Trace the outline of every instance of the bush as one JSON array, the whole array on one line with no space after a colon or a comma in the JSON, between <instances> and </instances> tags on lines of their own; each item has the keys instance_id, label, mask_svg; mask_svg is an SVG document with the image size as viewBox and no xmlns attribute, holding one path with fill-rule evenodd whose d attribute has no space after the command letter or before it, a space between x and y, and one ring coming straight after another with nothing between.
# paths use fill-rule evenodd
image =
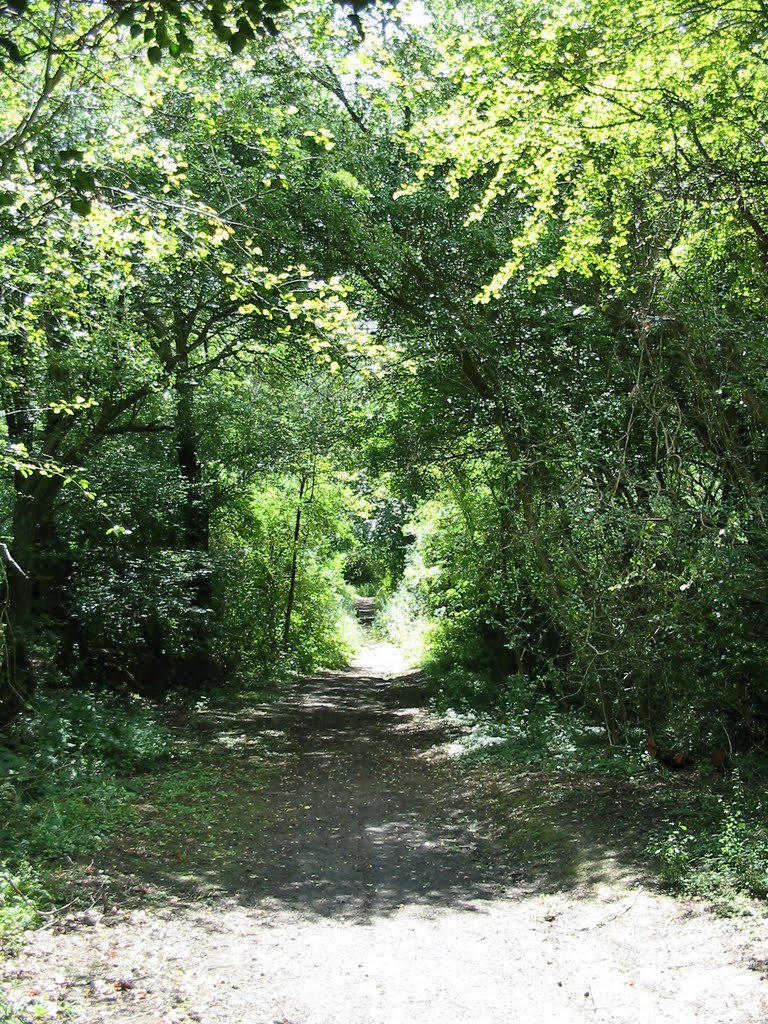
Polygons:
<instances>
[{"instance_id":1,"label":"bush","mask_svg":"<svg viewBox=\"0 0 768 1024\"><path fill-rule=\"evenodd\" d=\"M651 849L659 858L661 879L671 887L687 894L704 896L713 900L722 910L731 911L741 898L765 898L768 894L768 827L760 800L746 794L739 772L734 771L732 792L729 799L718 796L718 818L710 826L704 821L697 826L669 822L669 831Z\"/></svg>"},{"instance_id":2,"label":"bush","mask_svg":"<svg viewBox=\"0 0 768 1024\"><path fill-rule=\"evenodd\" d=\"M162 761L169 753L169 737L166 731L156 720L145 703L135 698L122 700L85 691L53 691L43 689L37 693L34 709L21 718L4 749L5 758L24 764L26 774L31 777L44 773L54 773L70 782L85 773L106 769L117 772L140 771Z\"/></svg>"},{"instance_id":3,"label":"bush","mask_svg":"<svg viewBox=\"0 0 768 1024\"><path fill-rule=\"evenodd\" d=\"M414 665L422 662L428 645L429 625L421 607L418 596L405 586L401 586L379 604L377 602L376 615L373 626L375 636L390 641L401 651L407 662Z\"/></svg>"},{"instance_id":4,"label":"bush","mask_svg":"<svg viewBox=\"0 0 768 1024\"><path fill-rule=\"evenodd\" d=\"M310 671L318 667L342 667L358 644L352 591L342 575L346 556L337 549L343 545L349 531L346 508L347 490L334 482L317 483L311 499L302 504L301 527L296 552L296 579L288 642L284 646L284 629L292 567L297 506L295 479L275 474L268 485L254 490L218 516L213 533L219 567L213 580L220 631L217 642L223 658L237 665L240 676L271 674L287 670Z\"/></svg>"},{"instance_id":5,"label":"bush","mask_svg":"<svg viewBox=\"0 0 768 1024\"><path fill-rule=\"evenodd\" d=\"M177 685L209 685L217 674L210 658L205 656L211 639L217 635L217 625L210 607L197 601L201 590L207 590L216 561L207 554L193 551L156 551L149 555L127 553L115 546L113 550L91 552L74 567L75 586L71 606L74 641L73 660L81 679L88 684L141 691L155 694Z\"/></svg>"},{"instance_id":6,"label":"bush","mask_svg":"<svg viewBox=\"0 0 768 1024\"><path fill-rule=\"evenodd\" d=\"M8 861L0 861L0 950L7 954L12 954L18 951L25 931L37 925L42 911L51 905L51 898L39 875L27 860L23 859L12 868Z\"/></svg>"},{"instance_id":7,"label":"bush","mask_svg":"<svg viewBox=\"0 0 768 1024\"><path fill-rule=\"evenodd\" d=\"M143 771L163 762L170 756L170 738L141 702L112 700L89 693L41 692L37 696L35 710L20 719L5 745L0 746L0 764L5 770L5 780L0 792L0 843L14 861L23 864L28 857L37 864L49 859L92 853L129 820L133 792L119 777Z\"/></svg>"}]
</instances>

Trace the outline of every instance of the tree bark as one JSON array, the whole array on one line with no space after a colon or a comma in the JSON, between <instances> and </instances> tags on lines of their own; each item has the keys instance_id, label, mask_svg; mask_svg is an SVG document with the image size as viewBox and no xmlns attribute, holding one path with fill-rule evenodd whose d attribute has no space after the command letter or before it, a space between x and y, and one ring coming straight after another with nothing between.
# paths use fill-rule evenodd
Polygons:
<instances>
[{"instance_id":1,"label":"tree bark","mask_svg":"<svg viewBox=\"0 0 768 1024\"><path fill-rule=\"evenodd\" d=\"M301 475L294 530L290 579L284 624L282 648L283 652L287 651L289 642L291 622L295 596L301 520L302 501L308 480L306 474Z\"/></svg>"},{"instance_id":2,"label":"tree bark","mask_svg":"<svg viewBox=\"0 0 768 1024\"><path fill-rule=\"evenodd\" d=\"M37 682L34 656L41 628L46 623L60 624L65 616L62 598L68 572L68 562L58 540L54 517L55 501L63 485L62 477L25 476L17 472L15 476L15 496L13 514L13 538L10 553L15 564L6 568L5 593L9 638L8 645L9 661L0 690L0 728L12 721L33 697Z\"/></svg>"}]
</instances>

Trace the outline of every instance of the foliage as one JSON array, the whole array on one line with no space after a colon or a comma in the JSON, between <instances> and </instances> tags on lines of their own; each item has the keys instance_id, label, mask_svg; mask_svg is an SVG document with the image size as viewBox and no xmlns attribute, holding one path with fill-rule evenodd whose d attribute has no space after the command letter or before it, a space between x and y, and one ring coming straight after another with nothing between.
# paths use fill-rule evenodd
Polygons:
<instances>
[{"instance_id":1,"label":"foliage","mask_svg":"<svg viewBox=\"0 0 768 1024\"><path fill-rule=\"evenodd\" d=\"M222 679L196 649L195 642L201 627L214 636L216 627L211 611L195 605L193 585L213 573L214 559L202 559L188 552L156 551L151 558L127 555L124 544L110 550L91 554L73 564L73 577L77 585L71 605L77 648L73 653L80 676L97 685L158 693L172 684L194 690L213 685Z\"/></svg>"},{"instance_id":2,"label":"foliage","mask_svg":"<svg viewBox=\"0 0 768 1024\"><path fill-rule=\"evenodd\" d=\"M670 886L691 895L705 896L724 912L731 913L744 906L744 900L749 897L765 898L768 893L768 830L763 803L758 795L747 792L738 771L733 772L731 793L717 798L717 813L713 822L699 820L695 825L669 823L669 831L653 846L653 852L659 858L661 878Z\"/></svg>"},{"instance_id":3,"label":"foliage","mask_svg":"<svg viewBox=\"0 0 768 1024\"><path fill-rule=\"evenodd\" d=\"M91 693L40 690L34 712L25 713L11 736L0 745L0 765L4 779L0 788L0 840L5 858L0 867L0 944L7 954L18 950L25 931L38 925L58 898L53 866L63 860L90 856L133 823L136 792L126 777L164 766L172 754L168 735L145 705L136 700L120 702Z\"/></svg>"},{"instance_id":4,"label":"foliage","mask_svg":"<svg viewBox=\"0 0 768 1024\"><path fill-rule=\"evenodd\" d=\"M117 735L89 693L58 718L45 691L37 720L26 715L39 680L141 694L173 687L208 693L233 674L258 690L261 674L343 664L355 642L350 585L379 596L378 627L439 672L442 703L502 722L508 756L576 758L597 734L606 771L650 734L704 758L710 750L759 750L767 742L768 408L765 367L768 196L764 156L768 79L758 14L735 4L657 6L647 0L520 3L351 4L352 24L335 3L51 4L29 0L0 11L0 133L0 391L0 510L2 635L8 649L0 690L0 725L14 724L24 767L70 780L70 792L20 829L30 850L43 850L47 828L61 854L99 840L98 801L126 814L129 799L99 774L103 765L135 767L158 756L147 735ZM741 879L749 876L734 817L720 853ZM693 842L682 831L670 839L669 871L687 871ZM8 792L44 786L31 772Z\"/></svg>"},{"instance_id":5,"label":"foliage","mask_svg":"<svg viewBox=\"0 0 768 1024\"><path fill-rule=\"evenodd\" d=\"M377 604L373 628L375 635L394 644L410 664L417 665L423 662L427 650L428 636L428 622L420 612L418 598L414 591L400 585L394 592Z\"/></svg>"},{"instance_id":6,"label":"foliage","mask_svg":"<svg viewBox=\"0 0 768 1024\"><path fill-rule=\"evenodd\" d=\"M367 504L367 516L357 518L353 525L355 545L345 558L345 578L350 581L361 596L385 595L391 592L400 580L404 571L407 546L410 540L403 528L412 515L413 507L408 500L392 494L386 478L380 482L372 480L362 472L354 482L355 493ZM359 429L366 430L364 422Z\"/></svg>"},{"instance_id":7,"label":"foliage","mask_svg":"<svg viewBox=\"0 0 768 1024\"><path fill-rule=\"evenodd\" d=\"M9 741L0 748L5 778L2 791L3 807L0 837L4 850L13 852L14 862L29 858L34 864L50 858L71 857L96 850L130 820L130 807L135 795L120 777L147 770L165 761L171 754L167 735L146 708L138 702L121 703L89 693L40 692L34 712L24 716Z\"/></svg>"},{"instance_id":8,"label":"foliage","mask_svg":"<svg viewBox=\"0 0 768 1024\"><path fill-rule=\"evenodd\" d=\"M50 906L51 898L39 876L29 862L22 859L12 869L8 862L0 862L0 950L7 954L17 952L25 932L39 923L41 911Z\"/></svg>"},{"instance_id":9,"label":"foliage","mask_svg":"<svg viewBox=\"0 0 768 1024\"><path fill-rule=\"evenodd\" d=\"M343 554L338 549L352 543L351 524L345 527L345 517L349 515L355 498L344 484L321 477L322 469L317 466L311 489L300 498L296 477L275 475L220 517L215 528L215 543L227 551L217 579L217 591L221 602L222 648L248 678L277 668L309 670L317 666L342 667L359 639L351 627L355 612L348 585L343 581ZM298 575L287 645L284 638L293 553L297 554ZM294 542L297 511L301 513L298 541Z\"/></svg>"},{"instance_id":10,"label":"foliage","mask_svg":"<svg viewBox=\"0 0 768 1024\"><path fill-rule=\"evenodd\" d=\"M756 141L764 118L765 68L743 11L659 10L640 1L629 8L595 1L579 12L539 3L503 11L495 5L435 5L433 20L381 57L394 81L403 84L408 117L383 84L379 100L403 113L402 128L384 135L389 162L358 164L355 215L368 229L337 219L340 257L371 286L376 315L401 342L417 373L386 392L382 426L372 428L371 456L410 484L424 566L407 571L437 659L502 677L513 669L604 725L613 743L623 744L638 730L664 732L697 751L762 743L768 721L762 681L765 673L765 432L762 294L764 184ZM386 184L395 168L401 181L391 199Z\"/></svg>"},{"instance_id":11,"label":"foliage","mask_svg":"<svg viewBox=\"0 0 768 1024\"><path fill-rule=\"evenodd\" d=\"M6 109L10 150L2 252L10 274L0 310L5 339L0 351L4 382L3 533L19 571L8 576L7 596L15 626L8 668L18 674L0 696L0 719L9 723L32 694L37 678L62 676L156 692L168 685L214 686L239 657L237 634L222 638L222 595L213 593L234 561L219 547L215 564L210 551L211 521L231 500L239 482L300 469L314 452L327 456L342 432L345 389L326 385L324 413L304 414L322 388L315 372L315 398L308 398L307 374L319 364L337 376L344 359L381 361L376 346L345 299L350 292L338 277L317 275L306 266L307 244L289 223L288 196L312 169L305 143L312 133L291 103L307 91L283 71L274 48L250 38L249 57L224 60L197 22L199 52L194 63L185 62L160 9L135 14L159 47L178 59L172 67L149 65L124 34L111 35L109 10L80 66L53 45L78 31L76 17L49 25L51 89L67 81L83 99L89 121L64 103L57 118L26 123L21 92ZM340 657L311 614L311 599L293 624L311 632L299 662ZM279 662L281 644L262 645L261 665ZM38 160L29 159L14 126L34 139ZM71 203L55 198L72 164ZM18 73L32 91L37 68L23 61ZM248 426L266 431L258 452L249 442ZM120 89L114 89L114 54L122 55ZM230 652L233 661L215 661L213 650ZM221 28L231 35L225 9Z\"/></svg>"}]
</instances>

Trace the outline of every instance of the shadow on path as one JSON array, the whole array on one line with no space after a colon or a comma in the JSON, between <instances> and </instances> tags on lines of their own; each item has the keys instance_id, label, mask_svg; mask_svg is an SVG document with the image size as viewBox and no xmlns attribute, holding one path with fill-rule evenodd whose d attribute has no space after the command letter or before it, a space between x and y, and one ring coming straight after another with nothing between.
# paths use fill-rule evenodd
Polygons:
<instances>
[{"instance_id":1,"label":"shadow on path","mask_svg":"<svg viewBox=\"0 0 768 1024\"><path fill-rule=\"evenodd\" d=\"M206 836L191 834L175 855L169 847L139 848L128 835L113 865L124 875L183 899L234 899L241 905L288 909L303 914L366 920L414 904L478 911L486 899L592 886L603 881L644 877L647 866L641 797L630 783L559 776L547 773L515 775L508 770L460 765L439 753L451 736L449 725L427 712L427 694L418 675L381 677L361 667L299 680L280 704L205 712L198 722L208 758L225 760L227 786L212 795L221 825ZM262 785L265 758L273 765L267 785Z\"/></svg>"}]
</instances>

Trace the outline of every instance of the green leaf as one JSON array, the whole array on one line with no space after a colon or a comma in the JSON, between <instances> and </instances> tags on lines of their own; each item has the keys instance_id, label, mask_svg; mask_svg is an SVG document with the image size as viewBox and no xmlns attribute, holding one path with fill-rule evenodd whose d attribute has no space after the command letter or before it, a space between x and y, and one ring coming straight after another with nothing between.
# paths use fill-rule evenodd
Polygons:
<instances>
[{"instance_id":1,"label":"green leaf","mask_svg":"<svg viewBox=\"0 0 768 1024\"><path fill-rule=\"evenodd\" d=\"M72 179L75 188L80 192L88 192L95 189L95 180L93 172L79 167L75 172Z\"/></svg>"},{"instance_id":2,"label":"green leaf","mask_svg":"<svg viewBox=\"0 0 768 1024\"><path fill-rule=\"evenodd\" d=\"M220 19L214 16L211 20L211 22L214 33L219 41L228 43L232 33L231 29Z\"/></svg>"},{"instance_id":3,"label":"green leaf","mask_svg":"<svg viewBox=\"0 0 768 1024\"><path fill-rule=\"evenodd\" d=\"M5 49L13 63L18 64L22 63L23 59L17 45L14 40L7 36L0 36L0 45Z\"/></svg>"},{"instance_id":4,"label":"green leaf","mask_svg":"<svg viewBox=\"0 0 768 1024\"><path fill-rule=\"evenodd\" d=\"M72 199L70 202L71 209L77 214L82 217L86 217L91 214L92 204L91 200L81 196L79 196Z\"/></svg>"},{"instance_id":5,"label":"green leaf","mask_svg":"<svg viewBox=\"0 0 768 1024\"><path fill-rule=\"evenodd\" d=\"M248 39L255 39L255 33L252 24L247 18L242 17L237 20L237 31L244 34Z\"/></svg>"},{"instance_id":6,"label":"green leaf","mask_svg":"<svg viewBox=\"0 0 768 1024\"><path fill-rule=\"evenodd\" d=\"M229 37L228 41L228 45L231 51L235 55L241 53L247 44L254 37L252 28L248 24L246 29L241 28Z\"/></svg>"},{"instance_id":7,"label":"green leaf","mask_svg":"<svg viewBox=\"0 0 768 1024\"><path fill-rule=\"evenodd\" d=\"M160 64L162 57L162 49L156 45L149 48L147 52L148 59L151 64L156 66Z\"/></svg>"},{"instance_id":8,"label":"green leaf","mask_svg":"<svg viewBox=\"0 0 768 1024\"><path fill-rule=\"evenodd\" d=\"M162 48L167 48L169 44L170 39L167 27L165 21L158 21L156 25L156 37L158 45Z\"/></svg>"}]
</instances>

